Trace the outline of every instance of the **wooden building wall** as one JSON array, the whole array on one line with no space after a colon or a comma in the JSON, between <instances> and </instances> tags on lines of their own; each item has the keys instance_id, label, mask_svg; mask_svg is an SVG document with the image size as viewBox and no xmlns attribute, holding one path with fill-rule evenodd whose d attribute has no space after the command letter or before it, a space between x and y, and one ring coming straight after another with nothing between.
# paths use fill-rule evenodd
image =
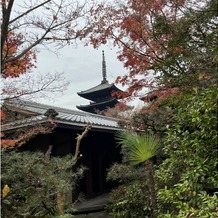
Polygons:
<instances>
[{"instance_id":1,"label":"wooden building wall","mask_svg":"<svg viewBox=\"0 0 218 218\"><path fill-rule=\"evenodd\" d=\"M107 170L112 164L114 162L120 161L121 159L119 148L116 144L114 138L114 133L102 132L97 132L91 130L86 137L82 140L81 144L80 153L83 156L79 159L78 164L82 164L88 168L83 179L81 181L77 189L77 193L83 192L87 198L95 196L110 190L112 188L113 184L109 182L106 182L106 176ZM74 154L76 142L77 133L81 133L81 131L61 128L57 128L52 134L46 135L39 135L37 136L27 144L26 149L31 150L40 150L46 153L49 143L53 145L52 155L56 156L60 156L65 155L70 153Z\"/></svg>"}]
</instances>

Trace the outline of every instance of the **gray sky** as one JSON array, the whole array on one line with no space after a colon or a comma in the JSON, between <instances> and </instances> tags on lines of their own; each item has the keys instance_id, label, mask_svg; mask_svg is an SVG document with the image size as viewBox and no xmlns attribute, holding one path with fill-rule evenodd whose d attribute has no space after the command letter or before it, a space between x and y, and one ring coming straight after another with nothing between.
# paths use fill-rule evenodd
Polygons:
<instances>
[{"instance_id":1,"label":"gray sky","mask_svg":"<svg viewBox=\"0 0 218 218\"><path fill-rule=\"evenodd\" d=\"M46 104L72 109L76 109L76 105L82 105L89 104L89 100L84 99L78 96L77 92L83 91L97 85L101 83L102 77L102 50L104 50L105 54L107 74L107 78L109 83L113 83L118 75L123 76L127 71L123 68L123 64L117 59L117 51L114 47L104 46L101 47L97 50L91 47L84 47L83 45L79 45L77 48L71 47L66 47L60 50L58 57L54 54L48 51L42 51L38 54L37 59L37 67L36 71L43 73L64 72L65 79L71 82L67 89L62 96L51 95L52 99L41 99L36 101ZM125 89L121 85L116 86L123 90ZM134 104L138 105L138 101L135 101Z\"/></svg>"},{"instance_id":2,"label":"gray sky","mask_svg":"<svg viewBox=\"0 0 218 218\"><path fill-rule=\"evenodd\" d=\"M39 53L37 53L37 67L34 71L30 76L31 84L37 84L37 80L33 80L38 77L36 73L37 71L44 75L48 73L52 74L57 72L62 73L63 71L65 79L70 82L70 84L65 92L61 95L56 93L48 95L52 98L40 98L32 97L32 99L40 103L62 107L72 109L76 109L76 105L84 105L89 104L89 100L84 99L78 96L77 93L93 87L101 83L102 77L102 49L105 53L107 76L108 83L114 83L117 76L123 76L127 71L123 68L123 64L117 59L117 51L114 47L109 45L105 46L101 46L98 50L93 48L92 46L86 46L85 48L83 44L78 44L76 48L75 45L73 45L64 48L58 51L58 56L53 53L46 50L42 50L41 46L37 47ZM18 84L17 80L13 80L13 84L8 78L8 84L21 87L21 88L25 87L25 80ZM139 101L135 101L131 103L137 106ZM126 89L120 85L116 85L122 90ZM15 2L20 4L20 1ZM22 76L19 80L22 81Z\"/></svg>"}]
</instances>

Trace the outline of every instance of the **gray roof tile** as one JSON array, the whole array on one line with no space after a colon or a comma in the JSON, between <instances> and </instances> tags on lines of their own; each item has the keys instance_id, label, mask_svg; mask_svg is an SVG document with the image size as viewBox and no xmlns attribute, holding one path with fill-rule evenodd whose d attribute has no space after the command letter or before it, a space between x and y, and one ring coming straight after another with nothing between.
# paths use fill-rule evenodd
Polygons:
<instances>
[{"instance_id":1,"label":"gray roof tile","mask_svg":"<svg viewBox=\"0 0 218 218\"><path fill-rule=\"evenodd\" d=\"M68 109L64 108L56 107L50 105L40 104L35 102L19 101L12 101L14 102L10 102L4 103L9 106L14 109L12 110L21 109L25 111L33 112L37 114L36 116L30 117L22 120L18 120L11 123L5 124L3 127L3 131L5 130L19 128L23 126L32 125L38 123L48 122L48 119L44 114L47 110L51 108L57 111L58 113L54 120L58 123L61 124L66 124L70 126L83 126L89 123L91 123L93 127L94 128L99 129L118 130L119 128L117 119L95 114L73 110Z\"/></svg>"},{"instance_id":2,"label":"gray roof tile","mask_svg":"<svg viewBox=\"0 0 218 218\"><path fill-rule=\"evenodd\" d=\"M110 88L115 87L113 83L112 84L106 83L102 83L98 85L89 89L84 91L78 92L79 96L81 94L86 94L100 91L106 89Z\"/></svg>"}]
</instances>

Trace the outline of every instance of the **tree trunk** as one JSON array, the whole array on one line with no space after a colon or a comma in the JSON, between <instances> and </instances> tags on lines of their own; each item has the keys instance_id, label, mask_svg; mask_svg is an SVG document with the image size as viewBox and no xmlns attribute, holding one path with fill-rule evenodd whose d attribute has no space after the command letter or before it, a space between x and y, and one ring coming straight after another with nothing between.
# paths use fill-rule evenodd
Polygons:
<instances>
[{"instance_id":1,"label":"tree trunk","mask_svg":"<svg viewBox=\"0 0 218 218\"><path fill-rule=\"evenodd\" d=\"M63 215L64 213L64 209L65 199L63 193L59 192L58 191L56 199L57 213L59 215Z\"/></svg>"},{"instance_id":2,"label":"tree trunk","mask_svg":"<svg viewBox=\"0 0 218 218\"><path fill-rule=\"evenodd\" d=\"M157 203L156 198L155 183L153 169L153 164L151 160L147 160L146 162L145 160L145 169L147 177L147 183L149 192L149 196L151 211L151 218L157 218Z\"/></svg>"}]
</instances>

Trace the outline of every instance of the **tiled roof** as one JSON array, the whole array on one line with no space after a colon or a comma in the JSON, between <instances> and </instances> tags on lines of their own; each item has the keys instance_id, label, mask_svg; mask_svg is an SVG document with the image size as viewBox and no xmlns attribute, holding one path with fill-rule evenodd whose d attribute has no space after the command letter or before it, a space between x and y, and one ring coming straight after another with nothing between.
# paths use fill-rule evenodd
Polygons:
<instances>
[{"instance_id":1,"label":"tiled roof","mask_svg":"<svg viewBox=\"0 0 218 218\"><path fill-rule=\"evenodd\" d=\"M37 115L39 116L35 116L20 120L17 120L9 123L3 124L2 123L1 130L4 131L11 130L19 128L26 126L37 124L44 123L42 122L46 122L49 120L43 115Z\"/></svg>"},{"instance_id":2,"label":"tiled roof","mask_svg":"<svg viewBox=\"0 0 218 218\"><path fill-rule=\"evenodd\" d=\"M84 96L83 95L96 92L108 89L112 89L110 88L114 89L118 91L119 89L112 83L113 84L106 83L102 83L94 87L84 91L78 92L78 95Z\"/></svg>"},{"instance_id":3,"label":"tiled roof","mask_svg":"<svg viewBox=\"0 0 218 218\"><path fill-rule=\"evenodd\" d=\"M114 104L118 103L117 99L114 97L111 98L101 102L92 102L88 105L84 105L76 106L77 108L82 110L87 108L88 109L93 109L93 111L96 107L105 105L109 107L110 107L111 103L112 104L116 105Z\"/></svg>"},{"instance_id":4,"label":"tiled roof","mask_svg":"<svg viewBox=\"0 0 218 218\"><path fill-rule=\"evenodd\" d=\"M19 128L25 126L32 125L38 123L43 123L48 121L48 116L47 118L44 114L47 110L52 108L53 109L58 112L58 114L54 119L54 121L58 124L63 124L71 126L80 127L90 123L92 124L92 128L98 129L113 130L118 130L119 128L117 119L94 114L90 113L73 110L58 107L50 106L52 105L38 104L40 103L21 101L22 102L16 101L18 102L12 101L14 102L7 102L6 105L10 107L10 108L14 110L18 109L24 111L32 112L36 113L36 116L29 117L24 119L15 121L10 123L4 124L2 131L7 130Z\"/></svg>"}]
</instances>

